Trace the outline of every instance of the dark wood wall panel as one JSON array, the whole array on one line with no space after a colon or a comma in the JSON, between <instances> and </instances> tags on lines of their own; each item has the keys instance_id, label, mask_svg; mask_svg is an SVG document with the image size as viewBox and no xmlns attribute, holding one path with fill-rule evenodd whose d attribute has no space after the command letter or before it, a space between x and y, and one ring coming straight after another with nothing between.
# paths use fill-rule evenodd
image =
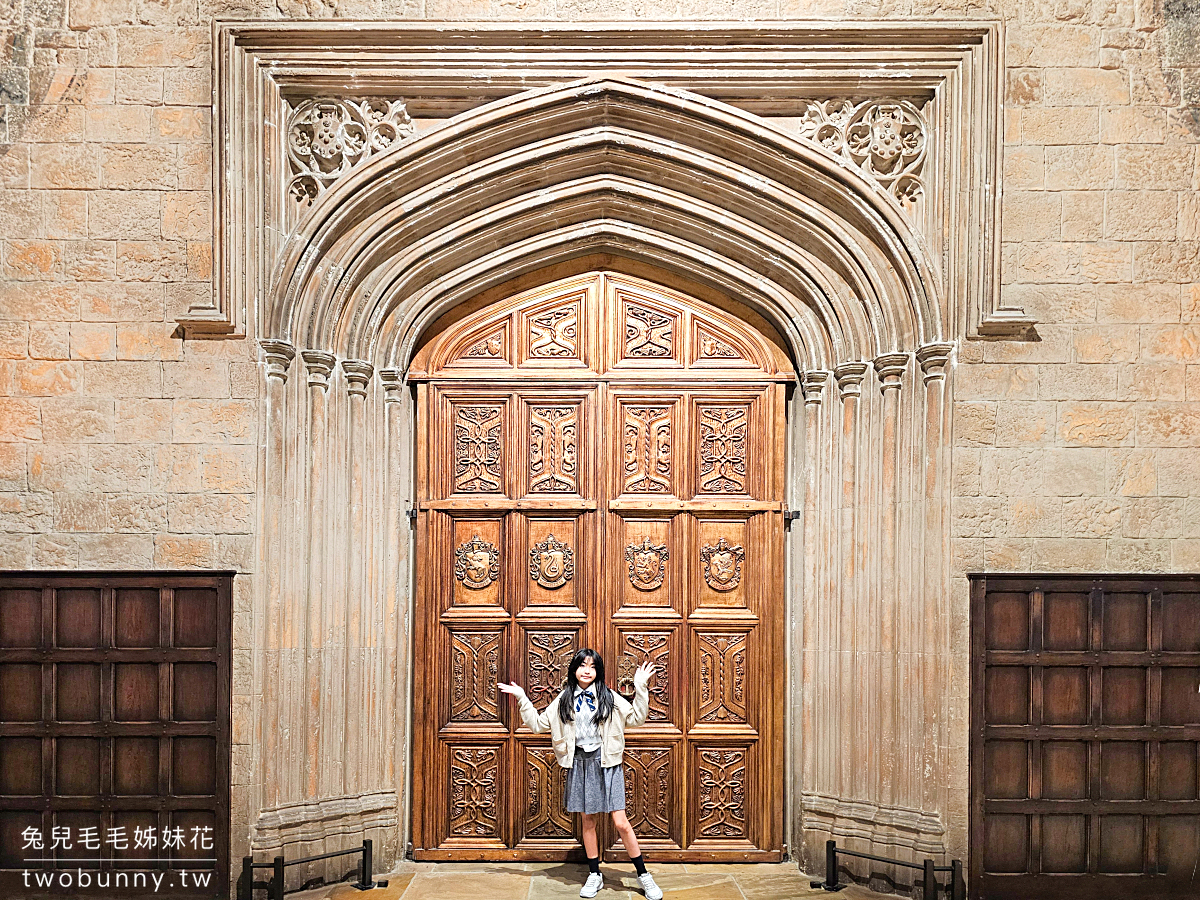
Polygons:
<instances>
[{"instance_id":1,"label":"dark wood wall panel","mask_svg":"<svg viewBox=\"0 0 1200 900\"><path fill-rule=\"evenodd\" d=\"M1097 900L1199 895L1194 875L1200 860L1200 692L1200 578L1187 576L988 576L972 577L971 895L982 900L1026 900L1034 897Z\"/></svg>"},{"instance_id":2,"label":"dark wood wall panel","mask_svg":"<svg viewBox=\"0 0 1200 900\"><path fill-rule=\"evenodd\" d=\"M40 897L38 891L24 886L23 871L57 872L71 862L85 869L163 870L171 896L223 897L229 883L230 651L232 576L165 572L138 574L0 573L0 896ZM208 888L183 887L176 875L181 869L213 871ZM163 832L183 828L185 845L163 848ZM70 828L72 847L52 846L53 828ZM26 849L25 831L32 828L43 834L44 850ZM154 830L156 847L138 846L135 829ZM138 896L139 890L104 890L104 896ZM64 895L58 882L45 897ZM123 829L124 847L111 829Z\"/></svg>"}]
</instances>

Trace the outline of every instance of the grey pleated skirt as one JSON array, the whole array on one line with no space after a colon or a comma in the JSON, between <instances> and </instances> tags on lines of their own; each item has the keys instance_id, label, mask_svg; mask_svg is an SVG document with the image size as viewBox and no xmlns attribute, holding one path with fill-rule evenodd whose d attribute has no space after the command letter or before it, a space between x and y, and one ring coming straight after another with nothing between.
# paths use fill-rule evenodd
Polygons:
<instances>
[{"instance_id":1,"label":"grey pleated skirt","mask_svg":"<svg viewBox=\"0 0 1200 900\"><path fill-rule=\"evenodd\" d=\"M564 802L568 812L595 813L626 809L626 801L623 769L621 765L605 768L601 766L600 748L587 752L577 747L572 767L566 774Z\"/></svg>"}]
</instances>

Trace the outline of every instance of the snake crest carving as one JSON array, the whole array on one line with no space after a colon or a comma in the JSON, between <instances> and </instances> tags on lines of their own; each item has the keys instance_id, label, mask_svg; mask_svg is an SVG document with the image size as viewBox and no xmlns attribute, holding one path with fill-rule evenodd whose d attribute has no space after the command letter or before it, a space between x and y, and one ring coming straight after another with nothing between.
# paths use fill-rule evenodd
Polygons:
<instances>
[{"instance_id":1,"label":"snake crest carving","mask_svg":"<svg viewBox=\"0 0 1200 900\"><path fill-rule=\"evenodd\" d=\"M558 541L551 532L546 539L535 544L530 551L530 577L543 588L552 589L559 588L574 577L574 563L572 550L568 545Z\"/></svg>"}]
</instances>

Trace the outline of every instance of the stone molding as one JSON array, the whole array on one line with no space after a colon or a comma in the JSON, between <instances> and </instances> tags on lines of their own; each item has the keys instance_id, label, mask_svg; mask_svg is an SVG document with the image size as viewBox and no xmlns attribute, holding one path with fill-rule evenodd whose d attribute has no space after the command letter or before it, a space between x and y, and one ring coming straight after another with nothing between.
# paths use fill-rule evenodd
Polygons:
<instances>
[{"instance_id":1,"label":"stone molding","mask_svg":"<svg viewBox=\"0 0 1200 900\"><path fill-rule=\"evenodd\" d=\"M936 342L924 345L917 350L916 357L921 367L926 384L935 379L944 378L954 347L954 343L944 342Z\"/></svg>"},{"instance_id":2,"label":"stone molding","mask_svg":"<svg viewBox=\"0 0 1200 900\"><path fill-rule=\"evenodd\" d=\"M820 404L823 398L824 389L828 381L830 373L822 370L811 370L803 373L801 383L805 404Z\"/></svg>"},{"instance_id":3,"label":"stone molding","mask_svg":"<svg viewBox=\"0 0 1200 900\"><path fill-rule=\"evenodd\" d=\"M838 365L834 370L834 374L840 392L843 399L860 394L862 382L869 368L868 364L864 362L845 362Z\"/></svg>"},{"instance_id":4,"label":"stone molding","mask_svg":"<svg viewBox=\"0 0 1200 900\"><path fill-rule=\"evenodd\" d=\"M341 361L341 366L346 378L348 393L352 395L365 396L374 367L368 362L360 360L353 360L347 359Z\"/></svg>"},{"instance_id":5,"label":"stone molding","mask_svg":"<svg viewBox=\"0 0 1200 900\"><path fill-rule=\"evenodd\" d=\"M316 842L345 835L357 838L366 830L380 828L394 828L397 824L397 794L392 791L380 791L354 796L327 798L309 802L290 804L260 811L253 826L251 845L252 851L277 851L279 847L297 842Z\"/></svg>"},{"instance_id":6,"label":"stone molding","mask_svg":"<svg viewBox=\"0 0 1200 900\"><path fill-rule=\"evenodd\" d=\"M295 348L287 341L268 339L260 340L260 346L263 351L267 377L273 377L286 382L290 364L296 353Z\"/></svg>"},{"instance_id":7,"label":"stone molding","mask_svg":"<svg viewBox=\"0 0 1200 900\"><path fill-rule=\"evenodd\" d=\"M337 358L332 354L324 351L314 350L302 350L301 355L307 369L309 386L317 386L323 389L328 387L330 377Z\"/></svg>"},{"instance_id":8,"label":"stone molding","mask_svg":"<svg viewBox=\"0 0 1200 900\"><path fill-rule=\"evenodd\" d=\"M873 362L876 373L879 377L881 390L899 389L901 385L901 380L908 367L910 354L904 353L894 353L879 356Z\"/></svg>"},{"instance_id":9,"label":"stone molding","mask_svg":"<svg viewBox=\"0 0 1200 900\"><path fill-rule=\"evenodd\" d=\"M1004 306L999 293L999 164L1001 140L1002 28L997 22L705 23L598 24L584 29L553 24L414 24L311 21L216 24L213 75L216 97L214 139L216 288L211 303L194 307L178 321L191 334L264 334L255 316L290 232L287 185L300 173L288 155L288 121L319 100L340 110L339 128L373 98L403 99L404 115L388 111L397 123L387 144L348 161L353 172L427 136L406 139L405 116L434 125L493 100L610 71L672 90L696 92L747 111L770 127L805 140L872 179L900 210L910 203L896 200L897 186L918 178L926 211L916 216L938 268L946 309L938 331L955 336L1019 334L1033 323L1020 309ZM863 118L886 107L899 128L900 153L866 139ZM327 166L345 180L348 156L334 146ZM860 132L851 137L837 124L847 102ZM941 236L951 224L965 223L963 239L943 245ZM329 73L329 53L337 54L336 82ZM354 85L353 95L331 85Z\"/></svg>"},{"instance_id":10,"label":"stone molding","mask_svg":"<svg viewBox=\"0 0 1200 900\"><path fill-rule=\"evenodd\" d=\"M865 801L849 800L805 791L802 796L802 805L805 812L814 822L818 821L832 836L880 842L882 832L887 831L887 843L919 853L940 855L946 852L946 829L937 815L910 808L890 807Z\"/></svg>"}]
</instances>

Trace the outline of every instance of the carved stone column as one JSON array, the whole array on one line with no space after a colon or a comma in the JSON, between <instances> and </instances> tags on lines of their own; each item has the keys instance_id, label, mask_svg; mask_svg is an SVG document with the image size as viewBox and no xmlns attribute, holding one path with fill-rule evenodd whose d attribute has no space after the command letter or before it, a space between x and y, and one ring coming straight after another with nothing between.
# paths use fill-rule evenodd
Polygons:
<instances>
[{"instance_id":1,"label":"carved stone column","mask_svg":"<svg viewBox=\"0 0 1200 900\"><path fill-rule=\"evenodd\" d=\"M307 641L304 686L304 797L312 800L322 793L321 776L324 766L322 747L329 707L325 677L327 662L324 652L328 585L326 581L328 535L327 528L327 504L326 449L328 428L327 417L327 391L335 360L332 354L317 350L305 350L300 354L307 368L309 436L308 521L306 556L307 573L306 592Z\"/></svg>"},{"instance_id":2,"label":"carved stone column","mask_svg":"<svg viewBox=\"0 0 1200 900\"><path fill-rule=\"evenodd\" d=\"M256 646L262 649L262 792L262 806L273 807L279 802L281 758L280 657L282 618L282 524L285 511L285 448L288 369L296 351L289 342L263 339L260 343L265 363L266 391L265 401L266 425L264 480L264 517L261 531L263 568L260 583L265 601L256 620Z\"/></svg>"},{"instance_id":3,"label":"carved stone column","mask_svg":"<svg viewBox=\"0 0 1200 900\"><path fill-rule=\"evenodd\" d=\"M947 368L955 345L945 342L925 344L917 352L925 387L924 484L925 542L922 597L923 649L920 669L924 702L922 755L920 800L922 810L938 810L942 807L940 793L944 775L941 764L945 751L946 675L944 663L948 641L948 587L946 570L949 553L945 522L946 437Z\"/></svg>"},{"instance_id":4,"label":"carved stone column","mask_svg":"<svg viewBox=\"0 0 1200 900\"><path fill-rule=\"evenodd\" d=\"M898 420L902 379L909 361L909 354L893 353L878 357L874 362L883 399L883 409L880 486L881 499L879 538L880 577L875 588L879 596L879 646L881 653L879 677L880 734L888 737L880 743L878 798L881 807L893 807L896 799L894 779L897 765L895 731L898 716L897 693L900 680L898 645L896 639L899 625L898 530L898 495L897 468L899 452Z\"/></svg>"},{"instance_id":5,"label":"carved stone column","mask_svg":"<svg viewBox=\"0 0 1200 900\"><path fill-rule=\"evenodd\" d=\"M818 753L817 741L823 739L818 726L816 690L825 688L818 676L819 655L822 644L819 624L823 607L820 591L820 573L824 547L820 495L823 468L822 403L829 373L824 371L804 372L802 380L805 436L805 490L803 532L803 622L801 663L802 703L801 729L803 753L803 785L810 789L818 785L817 760L824 755Z\"/></svg>"},{"instance_id":6,"label":"carved stone column","mask_svg":"<svg viewBox=\"0 0 1200 900\"><path fill-rule=\"evenodd\" d=\"M349 505L346 527L346 556L348 594L345 603L346 626L345 743L346 762L344 791L348 795L359 794L363 788L363 738L365 666L365 612L366 567L369 563L365 484L366 427L365 416L366 392L373 370L370 363L359 360L343 360L341 366L346 379L349 408L349 424L347 437Z\"/></svg>"},{"instance_id":7,"label":"carved stone column","mask_svg":"<svg viewBox=\"0 0 1200 900\"><path fill-rule=\"evenodd\" d=\"M379 373L384 392L386 428L386 443L384 483L386 526L384 569L385 585L383 619L384 658L382 720L384 730L382 786L393 787L407 799L408 793L404 788L407 773L404 768L407 758L402 745L398 747L398 733L407 734L408 708L407 679L400 674L409 672L408 614L409 610L409 552L411 533L407 512L412 500L404 457L405 451L411 442L406 439L407 393L401 372L387 368Z\"/></svg>"},{"instance_id":8,"label":"carved stone column","mask_svg":"<svg viewBox=\"0 0 1200 900\"><path fill-rule=\"evenodd\" d=\"M859 729L862 700L858 693L855 653L857 649L856 634L861 576L856 549L858 514L858 422L861 385L869 366L862 362L844 362L834 370L842 402L842 421L840 438L841 468L838 533L841 570L838 625L834 645L837 659L838 711L846 723L842 753L840 759L839 796L845 799L854 795L856 782L861 780L859 759L864 745L853 740L853 735L865 733Z\"/></svg>"}]
</instances>

